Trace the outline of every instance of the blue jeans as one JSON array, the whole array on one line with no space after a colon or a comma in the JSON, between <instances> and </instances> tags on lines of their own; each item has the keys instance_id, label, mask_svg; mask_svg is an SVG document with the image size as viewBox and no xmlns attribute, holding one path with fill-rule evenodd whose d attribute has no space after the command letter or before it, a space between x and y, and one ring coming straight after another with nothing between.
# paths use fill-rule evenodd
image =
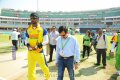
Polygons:
<instances>
[{"instance_id":1,"label":"blue jeans","mask_svg":"<svg viewBox=\"0 0 120 80\"><path fill-rule=\"evenodd\" d=\"M58 79L56 80L63 80L63 77L65 68L67 68L69 74L70 80L75 80L74 77L74 68L73 70L74 66L74 58L72 57L65 59L64 59L61 57L59 57L58 62Z\"/></svg>"}]
</instances>

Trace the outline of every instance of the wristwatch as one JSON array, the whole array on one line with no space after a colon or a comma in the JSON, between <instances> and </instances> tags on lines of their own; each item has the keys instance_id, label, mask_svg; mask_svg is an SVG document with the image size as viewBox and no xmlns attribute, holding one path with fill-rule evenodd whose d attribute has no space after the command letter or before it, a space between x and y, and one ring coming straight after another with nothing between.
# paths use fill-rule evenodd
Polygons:
<instances>
[{"instance_id":1,"label":"wristwatch","mask_svg":"<svg viewBox=\"0 0 120 80\"><path fill-rule=\"evenodd\" d=\"M80 62L75 62L77 64Z\"/></svg>"}]
</instances>

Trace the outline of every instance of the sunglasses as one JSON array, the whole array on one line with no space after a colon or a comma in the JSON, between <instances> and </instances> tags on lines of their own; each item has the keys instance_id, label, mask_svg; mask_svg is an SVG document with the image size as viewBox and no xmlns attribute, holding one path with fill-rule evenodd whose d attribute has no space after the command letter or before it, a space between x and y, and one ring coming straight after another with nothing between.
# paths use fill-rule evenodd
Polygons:
<instances>
[{"instance_id":1,"label":"sunglasses","mask_svg":"<svg viewBox=\"0 0 120 80\"><path fill-rule=\"evenodd\" d=\"M29 18L32 20L38 19L36 18Z\"/></svg>"},{"instance_id":2,"label":"sunglasses","mask_svg":"<svg viewBox=\"0 0 120 80\"><path fill-rule=\"evenodd\" d=\"M66 35L60 35L64 37Z\"/></svg>"}]
</instances>

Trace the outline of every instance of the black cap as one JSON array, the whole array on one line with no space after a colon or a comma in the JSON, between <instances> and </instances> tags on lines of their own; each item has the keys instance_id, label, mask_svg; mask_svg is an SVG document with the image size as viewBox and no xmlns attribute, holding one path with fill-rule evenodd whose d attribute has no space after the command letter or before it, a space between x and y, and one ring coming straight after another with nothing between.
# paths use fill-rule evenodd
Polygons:
<instances>
[{"instance_id":1,"label":"black cap","mask_svg":"<svg viewBox=\"0 0 120 80\"><path fill-rule=\"evenodd\" d=\"M31 12L30 17L39 18L39 15L36 13L32 13Z\"/></svg>"},{"instance_id":2,"label":"black cap","mask_svg":"<svg viewBox=\"0 0 120 80\"><path fill-rule=\"evenodd\" d=\"M117 33L120 33L120 30L118 30Z\"/></svg>"},{"instance_id":3,"label":"black cap","mask_svg":"<svg viewBox=\"0 0 120 80\"><path fill-rule=\"evenodd\" d=\"M53 29L57 28L55 27L57 26L52 26Z\"/></svg>"}]
</instances>

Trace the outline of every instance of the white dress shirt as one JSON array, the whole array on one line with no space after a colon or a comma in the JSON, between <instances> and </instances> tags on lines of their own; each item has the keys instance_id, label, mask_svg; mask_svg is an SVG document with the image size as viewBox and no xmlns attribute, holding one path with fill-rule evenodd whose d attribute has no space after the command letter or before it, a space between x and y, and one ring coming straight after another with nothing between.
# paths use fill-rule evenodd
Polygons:
<instances>
[{"instance_id":1,"label":"white dress shirt","mask_svg":"<svg viewBox=\"0 0 120 80\"><path fill-rule=\"evenodd\" d=\"M56 45L56 40L59 35L58 31L54 31L56 32L50 32L50 44L52 45Z\"/></svg>"},{"instance_id":2,"label":"white dress shirt","mask_svg":"<svg viewBox=\"0 0 120 80\"><path fill-rule=\"evenodd\" d=\"M62 57L70 57L70 56L74 56L75 57L75 61L78 62L80 61L80 47L79 47L79 44L78 42L74 36L70 35L65 39L60 36L57 38L57 44L56 44L56 64L58 62L58 60L61 55ZM62 49L62 43L63 43L63 45L66 43L65 47ZM64 55L62 54L63 51ZM68 41L67 44L66 41ZM70 39L69 38L70 38ZM69 39L69 40L68 39Z\"/></svg>"}]
</instances>

